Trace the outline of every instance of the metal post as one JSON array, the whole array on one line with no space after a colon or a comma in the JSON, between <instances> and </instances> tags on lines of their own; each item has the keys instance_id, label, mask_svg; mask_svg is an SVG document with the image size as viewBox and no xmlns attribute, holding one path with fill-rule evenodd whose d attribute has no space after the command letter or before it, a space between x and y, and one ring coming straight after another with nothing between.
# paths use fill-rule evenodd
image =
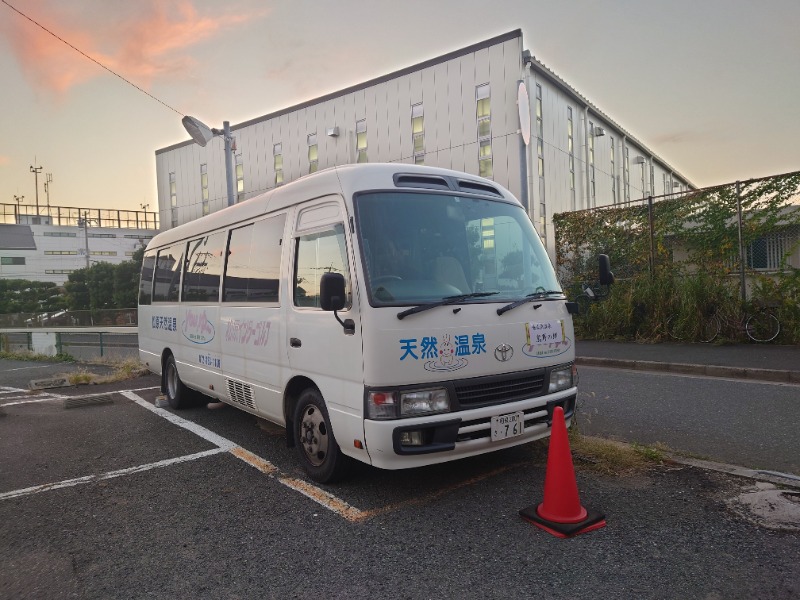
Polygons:
<instances>
[{"instance_id":1,"label":"metal post","mask_svg":"<svg viewBox=\"0 0 800 600\"><path fill-rule=\"evenodd\" d=\"M89 212L85 211L83 220L81 222L79 217L79 223L82 222L85 235L85 247L86 265L86 269L90 268L89 250L88 233L88 213Z\"/></svg>"},{"instance_id":2,"label":"metal post","mask_svg":"<svg viewBox=\"0 0 800 600\"><path fill-rule=\"evenodd\" d=\"M737 180L736 185L737 215L738 215L738 238L740 261L740 276L741 296L743 304L747 301L746 278L745 273L746 259L745 250L743 242L742 212L741 199L741 182Z\"/></svg>"},{"instance_id":3,"label":"metal post","mask_svg":"<svg viewBox=\"0 0 800 600\"><path fill-rule=\"evenodd\" d=\"M223 121L223 131L225 154L226 177L228 196L228 206L231 206L235 204L234 186L233 177L232 144L231 130L230 129L229 121Z\"/></svg>"},{"instance_id":4,"label":"metal post","mask_svg":"<svg viewBox=\"0 0 800 600\"><path fill-rule=\"evenodd\" d=\"M649 230L650 254L650 272L652 276L655 272L655 243L654 239L655 235L654 226L654 219L653 198L652 195L648 197L648 208Z\"/></svg>"},{"instance_id":5,"label":"metal post","mask_svg":"<svg viewBox=\"0 0 800 600\"><path fill-rule=\"evenodd\" d=\"M99 337L100 357L102 358L104 355L103 334L102 331L99 333Z\"/></svg>"},{"instance_id":6,"label":"metal post","mask_svg":"<svg viewBox=\"0 0 800 600\"><path fill-rule=\"evenodd\" d=\"M43 166L35 167L32 164L30 167L30 172L33 172L35 176L35 183L36 191L35 189L36 212L36 216L39 217L39 208L38 185L38 174L43 170Z\"/></svg>"}]
</instances>

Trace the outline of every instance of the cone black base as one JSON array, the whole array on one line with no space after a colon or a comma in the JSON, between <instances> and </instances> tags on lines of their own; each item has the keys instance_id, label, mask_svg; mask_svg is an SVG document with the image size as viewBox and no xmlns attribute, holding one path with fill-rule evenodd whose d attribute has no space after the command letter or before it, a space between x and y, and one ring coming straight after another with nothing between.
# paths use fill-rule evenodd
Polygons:
<instances>
[{"instance_id":1,"label":"cone black base","mask_svg":"<svg viewBox=\"0 0 800 600\"><path fill-rule=\"evenodd\" d=\"M587 517L581 521L576 523L559 523L544 519L538 515L537 510L538 505L535 504L519 511L520 516L534 525L557 537L566 538L601 528L606 526L605 515L597 511L587 509Z\"/></svg>"}]
</instances>

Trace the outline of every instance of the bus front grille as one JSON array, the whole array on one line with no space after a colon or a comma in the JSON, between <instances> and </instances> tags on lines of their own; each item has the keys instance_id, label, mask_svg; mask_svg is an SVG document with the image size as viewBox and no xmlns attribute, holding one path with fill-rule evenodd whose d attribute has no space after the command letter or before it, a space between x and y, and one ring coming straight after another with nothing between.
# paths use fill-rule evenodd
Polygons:
<instances>
[{"instance_id":1,"label":"bus front grille","mask_svg":"<svg viewBox=\"0 0 800 600\"><path fill-rule=\"evenodd\" d=\"M543 391L546 373L544 369L500 376L485 377L469 379L455 385L458 402L462 406L487 405L503 403L529 398L541 395Z\"/></svg>"}]
</instances>

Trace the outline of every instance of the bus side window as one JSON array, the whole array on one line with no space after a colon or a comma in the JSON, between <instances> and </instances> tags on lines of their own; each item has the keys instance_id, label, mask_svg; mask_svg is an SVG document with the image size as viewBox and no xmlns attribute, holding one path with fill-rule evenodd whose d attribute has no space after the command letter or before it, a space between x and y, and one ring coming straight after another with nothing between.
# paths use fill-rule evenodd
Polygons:
<instances>
[{"instance_id":1,"label":"bus side window","mask_svg":"<svg viewBox=\"0 0 800 600\"><path fill-rule=\"evenodd\" d=\"M156 254L155 251L149 251L144 254L142 263L142 267L140 276L139 297L139 305L147 305L151 304L152 298L153 273L154 271Z\"/></svg>"},{"instance_id":2,"label":"bus side window","mask_svg":"<svg viewBox=\"0 0 800 600\"><path fill-rule=\"evenodd\" d=\"M153 302L174 302L178 300L180 285L180 278L183 265L183 250L184 244L178 244L161 250L158 254L154 279Z\"/></svg>"},{"instance_id":3,"label":"bus side window","mask_svg":"<svg viewBox=\"0 0 800 600\"><path fill-rule=\"evenodd\" d=\"M280 273L282 242L286 214L268 218L249 225L231 230L225 274L223 297L223 302L255 302L279 305Z\"/></svg>"},{"instance_id":4,"label":"bus side window","mask_svg":"<svg viewBox=\"0 0 800 600\"><path fill-rule=\"evenodd\" d=\"M225 244L225 232L217 232L189 242L189 252L183 280L182 301L191 302L217 302L219 298L219 288L223 262L222 257Z\"/></svg>"}]
</instances>

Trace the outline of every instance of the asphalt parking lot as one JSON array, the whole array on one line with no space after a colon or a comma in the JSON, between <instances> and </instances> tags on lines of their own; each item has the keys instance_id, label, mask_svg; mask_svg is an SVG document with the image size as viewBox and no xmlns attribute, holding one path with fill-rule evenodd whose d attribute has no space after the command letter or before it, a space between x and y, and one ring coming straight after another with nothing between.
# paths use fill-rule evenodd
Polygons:
<instances>
[{"instance_id":1,"label":"asphalt parking lot","mask_svg":"<svg viewBox=\"0 0 800 600\"><path fill-rule=\"evenodd\" d=\"M520 519L517 511L542 501L547 445L542 443L430 468L390 472L359 465L347 482L329 487L312 484L298 466L293 449L286 449L282 430L235 409L209 410L203 407L177 412L155 407L157 378L150 376L111 385L47 390L34 394L0 376L0 598L527 598L533 596L552 598L794 598L800 596L800 533L768 530L732 511L726 501L753 482L679 465L659 467L646 474L620 478L577 471L582 503L606 512L608 527L566 540L555 538Z\"/></svg>"}]
</instances>

